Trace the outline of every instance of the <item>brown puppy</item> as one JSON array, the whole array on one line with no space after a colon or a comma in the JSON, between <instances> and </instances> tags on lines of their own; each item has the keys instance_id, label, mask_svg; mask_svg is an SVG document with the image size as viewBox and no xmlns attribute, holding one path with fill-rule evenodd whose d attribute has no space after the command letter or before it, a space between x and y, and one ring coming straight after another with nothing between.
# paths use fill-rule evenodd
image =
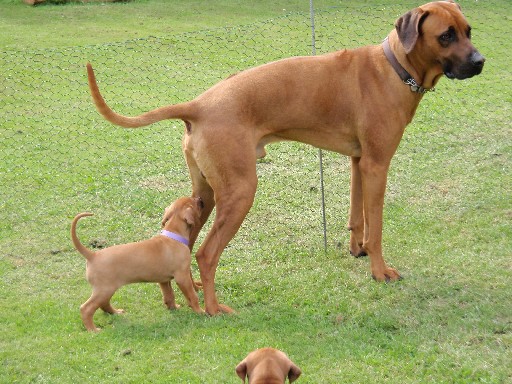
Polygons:
<instances>
[{"instance_id":1,"label":"brown puppy","mask_svg":"<svg viewBox=\"0 0 512 384\"><path fill-rule=\"evenodd\" d=\"M165 210L162 225L163 229L160 235L148 240L132 243L113 246L96 252L91 251L81 244L76 234L76 224L81 217L91 216L91 213L81 213L74 218L71 228L71 237L75 247L87 260L86 277L93 289L91 297L80 307L81 316L86 329L90 331L100 331L93 323L93 316L98 307L109 314L123 313L123 309L116 309L111 306L110 300L117 289L124 285L137 282L156 282L160 284L164 302L169 309L178 309L170 282L174 278L193 310L198 313L204 312L199 306L198 298L193 285L190 266L191 258L188 242L191 230L199 224L203 204L200 198L187 198L179 199Z\"/></svg>"},{"instance_id":2,"label":"brown puppy","mask_svg":"<svg viewBox=\"0 0 512 384\"><path fill-rule=\"evenodd\" d=\"M273 348L262 348L251 352L245 359L238 364L235 370L237 374L245 384L245 379L247 376L249 384L283 384L288 376L290 384L294 381L301 375L301 370L288 357L285 353Z\"/></svg>"},{"instance_id":3,"label":"brown puppy","mask_svg":"<svg viewBox=\"0 0 512 384\"><path fill-rule=\"evenodd\" d=\"M209 314L232 311L219 303L215 291L215 274L221 253L236 233L253 203L257 184L256 159L264 156L266 144L284 140L294 140L350 156L352 161L350 215L348 225L350 231L350 252L356 256L369 255L372 275L378 281L399 280L400 274L385 263L382 253L383 205L388 169L406 126L412 119L424 92L434 87L443 74L452 79L465 79L481 73L485 60L471 43L469 25L457 4L449 0L425 4L408 12L396 21L395 27L382 44L311 57L298 57L281 60L241 72L222 81L191 101L162 107L135 117L122 116L111 110L101 96L90 63L88 69L89 86L98 111L109 121L124 127L141 127L161 120L179 118L185 122L183 149L192 181L192 196L200 196L205 204L200 225L191 233L191 243L195 242L200 229L216 205L216 217L210 230L196 255L203 285L206 310Z\"/></svg>"}]
</instances>

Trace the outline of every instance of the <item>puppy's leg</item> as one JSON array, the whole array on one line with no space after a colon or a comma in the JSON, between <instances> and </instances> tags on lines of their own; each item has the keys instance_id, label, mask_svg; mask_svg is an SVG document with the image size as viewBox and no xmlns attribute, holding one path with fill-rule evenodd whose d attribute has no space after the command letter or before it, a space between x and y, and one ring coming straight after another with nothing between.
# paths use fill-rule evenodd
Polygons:
<instances>
[{"instance_id":1,"label":"puppy's leg","mask_svg":"<svg viewBox=\"0 0 512 384\"><path fill-rule=\"evenodd\" d=\"M121 314L126 312L124 310L119 308L117 309L112 306L110 302L111 297L112 297L115 292L114 290L112 293L106 294L100 303L100 308L105 312L111 314Z\"/></svg>"},{"instance_id":2,"label":"puppy's leg","mask_svg":"<svg viewBox=\"0 0 512 384\"><path fill-rule=\"evenodd\" d=\"M195 291L198 292L202 289L202 282L200 281L194 281L193 278L192 271L190 271L190 277L193 283Z\"/></svg>"},{"instance_id":3,"label":"puppy's leg","mask_svg":"<svg viewBox=\"0 0 512 384\"><path fill-rule=\"evenodd\" d=\"M105 312L111 314L122 314L126 312L124 309L119 308L117 309L113 307L112 306L110 302L107 302L103 304L99 307Z\"/></svg>"},{"instance_id":4,"label":"puppy's leg","mask_svg":"<svg viewBox=\"0 0 512 384\"><path fill-rule=\"evenodd\" d=\"M350 254L356 257L366 256L367 254L363 247L365 231L365 222L363 214L363 195L361 175L359 167L360 158L351 157L351 178L350 201L350 212L348 225L348 229L351 231L350 236Z\"/></svg>"},{"instance_id":5,"label":"puppy's leg","mask_svg":"<svg viewBox=\"0 0 512 384\"><path fill-rule=\"evenodd\" d=\"M102 329L96 327L93 321L94 312L99 308L99 304L92 302L90 298L88 301L81 305L80 310L82 320L85 327L88 331L98 332Z\"/></svg>"},{"instance_id":6,"label":"puppy's leg","mask_svg":"<svg viewBox=\"0 0 512 384\"><path fill-rule=\"evenodd\" d=\"M183 271L183 273L179 273L175 274L175 280L178 286L184 295L190 307L197 313L204 313L204 311L200 308L197 294L194 288L193 280L190 277L190 271Z\"/></svg>"},{"instance_id":7,"label":"puppy's leg","mask_svg":"<svg viewBox=\"0 0 512 384\"><path fill-rule=\"evenodd\" d=\"M176 304L175 300L175 296L170 281L162 283L159 283L163 297L164 304L166 305L168 309L172 310L180 308L178 307L180 306Z\"/></svg>"},{"instance_id":8,"label":"puppy's leg","mask_svg":"<svg viewBox=\"0 0 512 384\"><path fill-rule=\"evenodd\" d=\"M81 305L80 310L82 320L85 327L88 331L92 331L97 332L101 330L100 328L96 327L93 321L93 317L97 309L102 305L101 303L105 300L104 296L103 296L94 290L90 298L86 302ZM107 300L110 298L109 296Z\"/></svg>"}]
</instances>

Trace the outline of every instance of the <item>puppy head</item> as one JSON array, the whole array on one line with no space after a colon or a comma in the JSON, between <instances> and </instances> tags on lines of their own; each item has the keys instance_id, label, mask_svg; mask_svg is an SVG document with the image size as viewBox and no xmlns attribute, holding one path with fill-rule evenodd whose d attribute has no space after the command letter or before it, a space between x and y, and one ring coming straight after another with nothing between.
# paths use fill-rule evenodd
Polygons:
<instances>
[{"instance_id":1,"label":"puppy head","mask_svg":"<svg viewBox=\"0 0 512 384\"><path fill-rule=\"evenodd\" d=\"M180 222L185 224L187 230L189 230L199 223L200 216L204 205L201 198L183 197L174 202L168 207L165 210L161 223L163 229L171 225L178 226Z\"/></svg>"},{"instance_id":2,"label":"puppy head","mask_svg":"<svg viewBox=\"0 0 512 384\"><path fill-rule=\"evenodd\" d=\"M278 375L284 384L287 376L290 383L294 382L301 374L301 369L291 361L285 353L273 348L262 348L251 352L247 357L238 364L235 370L237 374L245 384L245 379L247 376L249 384L257 379L271 378L275 379Z\"/></svg>"}]
</instances>

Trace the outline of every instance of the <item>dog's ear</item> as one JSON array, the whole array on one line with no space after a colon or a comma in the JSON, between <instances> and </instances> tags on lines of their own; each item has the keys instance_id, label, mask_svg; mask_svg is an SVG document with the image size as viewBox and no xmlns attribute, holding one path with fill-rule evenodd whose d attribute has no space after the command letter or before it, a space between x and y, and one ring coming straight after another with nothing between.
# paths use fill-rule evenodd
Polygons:
<instances>
[{"instance_id":1,"label":"dog's ear","mask_svg":"<svg viewBox=\"0 0 512 384\"><path fill-rule=\"evenodd\" d=\"M417 8L408 12L404 15L399 18L395 23L395 28L397 32L399 39L403 46L407 54L411 52L415 45L419 36L421 35L421 27L429 13L425 11L420 8Z\"/></svg>"},{"instance_id":2,"label":"dog's ear","mask_svg":"<svg viewBox=\"0 0 512 384\"><path fill-rule=\"evenodd\" d=\"M301 374L301 371L299 367L292 363L291 364L290 369L288 375L289 382L291 383L297 379L298 379Z\"/></svg>"},{"instance_id":3,"label":"dog's ear","mask_svg":"<svg viewBox=\"0 0 512 384\"><path fill-rule=\"evenodd\" d=\"M244 360L238 364L235 370L237 374L242 380L243 383L245 383L245 380L247 372L247 364L245 360Z\"/></svg>"},{"instance_id":4,"label":"dog's ear","mask_svg":"<svg viewBox=\"0 0 512 384\"><path fill-rule=\"evenodd\" d=\"M183 215L183 219L189 226L193 226L196 222L196 215L195 211L191 208L187 208L184 213Z\"/></svg>"},{"instance_id":5,"label":"dog's ear","mask_svg":"<svg viewBox=\"0 0 512 384\"><path fill-rule=\"evenodd\" d=\"M444 0L447 2L453 4L455 4L458 8L460 10L462 9L459 3L457 3L453 0Z\"/></svg>"},{"instance_id":6,"label":"dog's ear","mask_svg":"<svg viewBox=\"0 0 512 384\"><path fill-rule=\"evenodd\" d=\"M171 216L171 211L170 207L167 207L164 212L164 214L162 218L161 225L163 229L165 225L170 218Z\"/></svg>"}]
</instances>

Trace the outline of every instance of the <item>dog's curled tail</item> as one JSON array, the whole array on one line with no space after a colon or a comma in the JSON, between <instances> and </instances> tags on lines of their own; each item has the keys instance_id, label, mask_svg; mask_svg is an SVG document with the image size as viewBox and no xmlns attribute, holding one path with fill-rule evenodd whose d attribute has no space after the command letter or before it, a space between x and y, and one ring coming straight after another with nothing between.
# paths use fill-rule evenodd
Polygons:
<instances>
[{"instance_id":1,"label":"dog's curled tail","mask_svg":"<svg viewBox=\"0 0 512 384\"><path fill-rule=\"evenodd\" d=\"M86 212L76 215L72 222L71 229L71 237L74 245L78 252L80 252L87 260L91 259L94 255L94 252L86 248L79 240L76 234L76 226L79 219L83 217L91 216L94 214L87 212Z\"/></svg>"},{"instance_id":2,"label":"dog's curled tail","mask_svg":"<svg viewBox=\"0 0 512 384\"><path fill-rule=\"evenodd\" d=\"M190 103L184 103L166 106L155 109L134 117L124 116L113 111L107 104L101 94L98 87L93 69L91 64L87 63L88 82L92 98L99 113L108 121L114 124L127 128L136 128L146 126L159 121L176 118L186 120L191 118Z\"/></svg>"}]
</instances>

